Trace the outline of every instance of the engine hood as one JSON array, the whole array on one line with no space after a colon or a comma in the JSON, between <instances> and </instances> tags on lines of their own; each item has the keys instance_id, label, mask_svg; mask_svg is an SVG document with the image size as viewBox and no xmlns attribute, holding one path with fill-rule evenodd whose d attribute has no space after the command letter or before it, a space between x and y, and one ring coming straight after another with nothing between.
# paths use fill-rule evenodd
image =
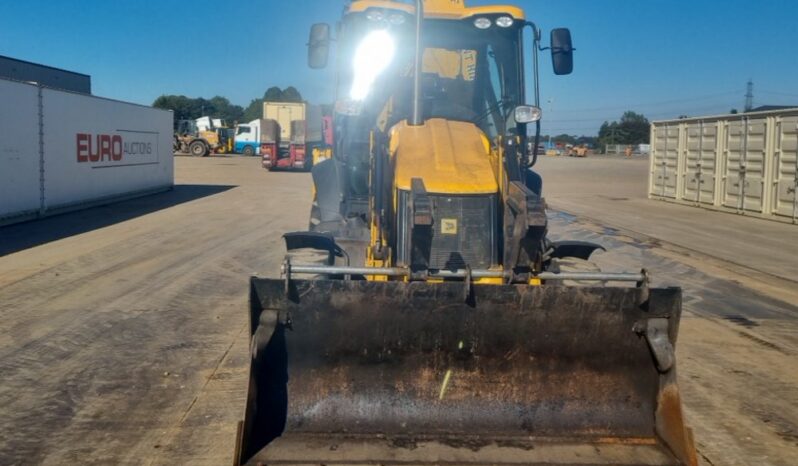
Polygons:
<instances>
[{"instance_id":1,"label":"engine hood","mask_svg":"<svg viewBox=\"0 0 798 466\"><path fill-rule=\"evenodd\" d=\"M497 193L498 186L490 152L490 143L478 127L471 123L436 119L430 119L420 126L410 126L404 121L394 126L391 132L391 153L394 169L394 184L397 189L410 190L412 178L422 178L427 192L432 193L473 194Z\"/></svg>"}]
</instances>

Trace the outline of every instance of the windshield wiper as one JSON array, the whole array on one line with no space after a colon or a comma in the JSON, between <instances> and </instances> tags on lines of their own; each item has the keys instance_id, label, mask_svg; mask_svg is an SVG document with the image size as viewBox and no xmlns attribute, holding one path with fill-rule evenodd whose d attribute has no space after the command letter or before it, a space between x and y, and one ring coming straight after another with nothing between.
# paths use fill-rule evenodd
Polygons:
<instances>
[{"instance_id":1,"label":"windshield wiper","mask_svg":"<svg viewBox=\"0 0 798 466\"><path fill-rule=\"evenodd\" d=\"M477 124L481 123L482 121L493 113L497 111L501 111L507 102L508 104L510 100L509 98L503 98L498 100L493 104L484 112L476 117L477 118L472 119L472 123ZM504 112L502 110L502 116L504 116Z\"/></svg>"}]
</instances>

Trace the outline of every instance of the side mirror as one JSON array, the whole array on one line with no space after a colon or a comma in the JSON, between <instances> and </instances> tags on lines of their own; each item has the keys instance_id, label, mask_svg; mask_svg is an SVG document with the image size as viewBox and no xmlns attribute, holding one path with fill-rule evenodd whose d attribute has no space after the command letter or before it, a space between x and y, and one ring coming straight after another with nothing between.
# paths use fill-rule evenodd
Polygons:
<instances>
[{"instance_id":1,"label":"side mirror","mask_svg":"<svg viewBox=\"0 0 798 466\"><path fill-rule=\"evenodd\" d=\"M321 69L326 67L328 62L330 38L330 28L329 24L323 23L316 23L311 28L308 46L308 64L311 69Z\"/></svg>"},{"instance_id":2,"label":"side mirror","mask_svg":"<svg viewBox=\"0 0 798 466\"><path fill-rule=\"evenodd\" d=\"M565 28L560 28L551 30L551 48L553 68L556 75L567 75L573 72L573 50L571 35L569 30Z\"/></svg>"}]
</instances>

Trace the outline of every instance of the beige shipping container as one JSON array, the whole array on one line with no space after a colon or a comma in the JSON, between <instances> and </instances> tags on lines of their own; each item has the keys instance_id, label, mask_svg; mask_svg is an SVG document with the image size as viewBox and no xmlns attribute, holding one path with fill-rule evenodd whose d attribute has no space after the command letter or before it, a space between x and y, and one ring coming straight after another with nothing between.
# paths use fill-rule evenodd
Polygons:
<instances>
[{"instance_id":1,"label":"beige shipping container","mask_svg":"<svg viewBox=\"0 0 798 466\"><path fill-rule=\"evenodd\" d=\"M798 187L798 108L783 110L653 122L651 129L652 152L650 160L649 193L650 198L798 224L798 199L795 192Z\"/></svg>"},{"instance_id":2,"label":"beige shipping container","mask_svg":"<svg viewBox=\"0 0 798 466\"><path fill-rule=\"evenodd\" d=\"M286 143L291 140L291 125L292 121L305 121L306 103L264 102L263 118L277 121L280 128L280 140Z\"/></svg>"}]
</instances>

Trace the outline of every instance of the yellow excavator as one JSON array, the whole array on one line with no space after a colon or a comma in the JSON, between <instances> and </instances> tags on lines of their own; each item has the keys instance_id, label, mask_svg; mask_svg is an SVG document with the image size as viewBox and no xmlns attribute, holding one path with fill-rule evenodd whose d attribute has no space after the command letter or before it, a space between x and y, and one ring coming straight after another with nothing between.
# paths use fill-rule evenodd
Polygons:
<instances>
[{"instance_id":1,"label":"yellow excavator","mask_svg":"<svg viewBox=\"0 0 798 466\"><path fill-rule=\"evenodd\" d=\"M681 310L681 291L676 288L652 288L646 272L603 272L588 260L600 244L550 240L541 178L533 169L538 153L541 115L538 86L539 51L550 50L555 75L569 74L573 69L571 35L567 29L552 29L548 48L542 45L541 31L519 8L508 6L467 7L462 0L355 0L347 4L333 39L330 25L316 24L311 28L308 57L310 68L325 68L334 43L338 85L331 156L313 165L314 199L309 231L285 233L287 253L279 278L252 277L250 291L251 364L247 405L239 430L235 464L292 465L412 464L619 465L697 465L692 433L685 425L676 374L675 349Z\"/></svg>"}]
</instances>

